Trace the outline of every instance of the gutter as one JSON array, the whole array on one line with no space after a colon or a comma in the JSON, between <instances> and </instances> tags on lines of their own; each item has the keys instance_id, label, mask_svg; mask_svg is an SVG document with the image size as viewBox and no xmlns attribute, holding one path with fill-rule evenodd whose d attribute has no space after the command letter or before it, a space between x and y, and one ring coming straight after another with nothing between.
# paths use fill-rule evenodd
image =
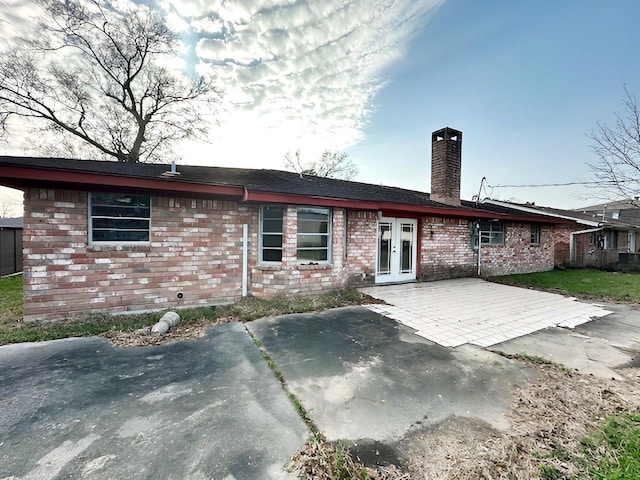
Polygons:
<instances>
[{"instance_id":1,"label":"gutter","mask_svg":"<svg viewBox=\"0 0 640 480\"><path fill-rule=\"evenodd\" d=\"M291 194L256 191L249 191L245 185L242 197L242 202L271 203L278 203L323 206L341 208L349 210L359 210L382 211L384 216L399 216L406 215L444 217L471 219L494 219L506 221L545 223L549 221L543 215L537 215L538 218L532 218L525 215L512 215L481 210L473 210L463 207L448 207L444 205L440 207L373 201L311 196L305 196L297 194Z\"/></svg>"}]
</instances>

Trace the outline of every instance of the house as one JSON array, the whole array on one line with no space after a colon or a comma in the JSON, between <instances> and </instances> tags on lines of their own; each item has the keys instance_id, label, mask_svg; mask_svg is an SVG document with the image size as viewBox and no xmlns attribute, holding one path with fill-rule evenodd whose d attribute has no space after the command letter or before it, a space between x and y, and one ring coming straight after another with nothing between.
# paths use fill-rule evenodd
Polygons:
<instances>
[{"instance_id":1,"label":"house","mask_svg":"<svg viewBox=\"0 0 640 480\"><path fill-rule=\"evenodd\" d=\"M0 276L10 275L22 271L22 242L23 218L0 218Z\"/></svg>"},{"instance_id":2,"label":"house","mask_svg":"<svg viewBox=\"0 0 640 480\"><path fill-rule=\"evenodd\" d=\"M0 157L0 183L25 192L24 241L24 320L83 316L96 311L121 312L211 304L251 295L263 297L319 292L351 285L362 285L549 270L554 266L554 229L568 220L491 205L460 200L462 133L449 127L432 133L432 193L277 171L180 165L138 164L50 158Z\"/></svg>"},{"instance_id":3,"label":"house","mask_svg":"<svg viewBox=\"0 0 640 480\"><path fill-rule=\"evenodd\" d=\"M536 213L575 222L555 226L555 263L577 267L610 268L640 268L640 208L635 201L630 200L613 202L572 210L567 210L538 206L534 204L521 204L484 199L483 204L512 208L525 213Z\"/></svg>"}]
</instances>

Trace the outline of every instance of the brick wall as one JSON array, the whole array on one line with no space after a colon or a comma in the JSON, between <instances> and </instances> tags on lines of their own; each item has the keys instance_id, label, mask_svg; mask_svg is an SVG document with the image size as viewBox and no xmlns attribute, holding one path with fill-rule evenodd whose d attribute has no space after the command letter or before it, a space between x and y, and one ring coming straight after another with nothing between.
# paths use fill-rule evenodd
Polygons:
<instances>
[{"instance_id":1,"label":"brick wall","mask_svg":"<svg viewBox=\"0 0 640 480\"><path fill-rule=\"evenodd\" d=\"M242 224L257 225L256 209L226 201L165 197L152 197L152 233L150 246L90 246L87 242L87 192L35 189L26 191L24 226L24 272L25 294L24 316L26 320L81 316L98 311L120 312L213 303L217 300L237 299L241 294L242 262Z\"/></svg>"},{"instance_id":2,"label":"brick wall","mask_svg":"<svg viewBox=\"0 0 640 480\"><path fill-rule=\"evenodd\" d=\"M242 246L243 224L249 225L248 294L259 296L292 295L321 292L347 285L364 285L374 283L377 242L376 212L332 210L331 262L327 264L300 264L297 260L297 211L295 205L287 206L284 218L283 262L277 265L258 264L259 206L227 201L197 198L152 197L151 218L151 245L131 246L88 245L88 194L84 192L33 188L26 192L24 226L24 272L25 294L24 316L26 320L80 317L97 311L119 312L211 304L240 298L242 291ZM467 220L424 217L419 222L421 279L429 280L475 275L477 255L470 245L470 233ZM488 275L545 270L553 268L552 227L543 227L541 246L531 246L529 224L506 224L505 246L487 246L482 248L482 274Z\"/></svg>"},{"instance_id":3,"label":"brick wall","mask_svg":"<svg viewBox=\"0 0 640 480\"><path fill-rule=\"evenodd\" d=\"M531 232L529 224L507 223L505 227L505 244L501 246L487 246L483 245L481 255L481 271L483 276L523 273L552 270L554 266L553 228L549 226L542 226L541 231L540 245L531 245L530 240Z\"/></svg>"},{"instance_id":4,"label":"brick wall","mask_svg":"<svg viewBox=\"0 0 640 480\"><path fill-rule=\"evenodd\" d=\"M420 276L422 280L433 280L473 276L477 272L476 255L471 247L470 232L468 220L460 219L449 219L429 217L425 217L420 220L419 231L422 235L419 259L421 270Z\"/></svg>"},{"instance_id":5,"label":"brick wall","mask_svg":"<svg viewBox=\"0 0 640 480\"><path fill-rule=\"evenodd\" d=\"M362 211L348 211L347 230L347 249L348 283L357 285L372 284L375 280L375 269L377 242L377 214L374 212Z\"/></svg>"},{"instance_id":6,"label":"brick wall","mask_svg":"<svg viewBox=\"0 0 640 480\"><path fill-rule=\"evenodd\" d=\"M555 265L569 265L571 260L570 257L570 236L571 232L575 231L577 228L569 225L555 225L553 233L553 239L555 247L554 260Z\"/></svg>"},{"instance_id":7,"label":"brick wall","mask_svg":"<svg viewBox=\"0 0 640 480\"><path fill-rule=\"evenodd\" d=\"M283 250L282 263L274 265L260 264L256 261L258 257L257 250L251 256L251 272L250 293L257 296L267 297L317 293L339 288L345 286L347 277L344 260L345 211L341 209L332 209L332 228L331 261L327 264L317 263L299 264L297 258L297 211L296 206L289 205L286 210L283 221Z\"/></svg>"},{"instance_id":8,"label":"brick wall","mask_svg":"<svg viewBox=\"0 0 640 480\"><path fill-rule=\"evenodd\" d=\"M420 254L421 280L433 280L473 276L477 275L477 251L471 247L471 234L468 220L425 217L420 221L420 231L422 235ZM530 224L506 223L504 245L483 245L481 251L481 275L486 276L551 270L554 266L553 228L549 226L542 226L540 245L530 245Z\"/></svg>"}]
</instances>

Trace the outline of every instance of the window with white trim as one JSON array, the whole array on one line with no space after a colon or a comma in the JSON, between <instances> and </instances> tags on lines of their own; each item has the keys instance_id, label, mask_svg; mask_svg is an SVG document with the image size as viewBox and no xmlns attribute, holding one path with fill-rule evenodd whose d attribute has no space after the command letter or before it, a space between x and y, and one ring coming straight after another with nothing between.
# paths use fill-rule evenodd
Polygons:
<instances>
[{"instance_id":1,"label":"window with white trim","mask_svg":"<svg viewBox=\"0 0 640 480\"><path fill-rule=\"evenodd\" d=\"M473 248L478 249L478 225L479 223L480 236L482 245L504 245L504 223L496 220L481 220L474 222L470 222L470 224L472 231L471 239Z\"/></svg>"},{"instance_id":2,"label":"window with white trim","mask_svg":"<svg viewBox=\"0 0 640 480\"><path fill-rule=\"evenodd\" d=\"M300 262L309 262L326 263L330 261L331 227L331 209L327 208L307 207L297 207L297 260Z\"/></svg>"},{"instance_id":3,"label":"window with white trim","mask_svg":"<svg viewBox=\"0 0 640 480\"><path fill-rule=\"evenodd\" d=\"M531 234L530 241L531 245L538 245L540 244L541 234L541 228L539 224L531 224Z\"/></svg>"},{"instance_id":4,"label":"window with white trim","mask_svg":"<svg viewBox=\"0 0 640 480\"><path fill-rule=\"evenodd\" d=\"M151 218L151 197L147 195L135 195L112 193L89 193L89 243L94 244L149 244L150 240Z\"/></svg>"},{"instance_id":5,"label":"window with white trim","mask_svg":"<svg viewBox=\"0 0 640 480\"><path fill-rule=\"evenodd\" d=\"M260 210L260 254L259 261L269 263L269 262L278 263L282 261L283 228L284 206L262 206Z\"/></svg>"}]
</instances>

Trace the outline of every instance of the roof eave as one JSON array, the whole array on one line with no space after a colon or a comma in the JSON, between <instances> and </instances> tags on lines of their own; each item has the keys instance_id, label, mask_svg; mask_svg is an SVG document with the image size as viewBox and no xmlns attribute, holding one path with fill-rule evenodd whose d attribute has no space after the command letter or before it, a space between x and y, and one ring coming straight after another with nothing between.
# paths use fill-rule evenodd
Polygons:
<instances>
[{"instance_id":1,"label":"roof eave","mask_svg":"<svg viewBox=\"0 0 640 480\"><path fill-rule=\"evenodd\" d=\"M0 165L2 184L19 188L58 185L68 188L103 188L133 189L155 193L195 194L232 197L243 202L306 204L344 208L352 210L362 210L396 212L415 215L473 219L494 219L508 221L543 223L551 223L544 215L512 215L467 208L399 203L380 201L358 200L250 190L242 185L224 185L181 181L179 177L153 178L132 177L101 172L83 172L14 165Z\"/></svg>"},{"instance_id":2,"label":"roof eave","mask_svg":"<svg viewBox=\"0 0 640 480\"><path fill-rule=\"evenodd\" d=\"M422 205L417 205L378 201L366 201L324 197L250 191L246 189L243 202L266 203L309 204L311 205L344 208L351 210L363 210L389 212L403 212L407 214L423 215L431 215L439 217L474 219L492 219L510 221L544 223L549 223L548 218L514 215L508 215L458 207L451 208Z\"/></svg>"},{"instance_id":3,"label":"roof eave","mask_svg":"<svg viewBox=\"0 0 640 480\"><path fill-rule=\"evenodd\" d=\"M65 171L13 166L2 166L0 170L2 174L2 180L7 186L18 187L24 187L35 186L39 183L51 183L64 185L83 186L90 187L94 186L107 187L128 188L153 192L163 192L172 191L178 193L191 193L227 196L242 197L244 191L242 186L216 185L181 181L175 177L163 178L151 178L129 177L111 174L86 172Z\"/></svg>"},{"instance_id":4,"label":"roof eave","mask_svg":"<svg viewBox=\"0 0 640 480\"><path fill-rule=\"evenodd\" d=\"M509 208L536 215L558 219L567 220L567 221L579 223L584 225L596 227L600 224L597 222L591 221L580 218L548 212L539 209L526 207L506 202L489 199L486 199L481 202L493 205Z\"/></svg>"}]
</instances>

